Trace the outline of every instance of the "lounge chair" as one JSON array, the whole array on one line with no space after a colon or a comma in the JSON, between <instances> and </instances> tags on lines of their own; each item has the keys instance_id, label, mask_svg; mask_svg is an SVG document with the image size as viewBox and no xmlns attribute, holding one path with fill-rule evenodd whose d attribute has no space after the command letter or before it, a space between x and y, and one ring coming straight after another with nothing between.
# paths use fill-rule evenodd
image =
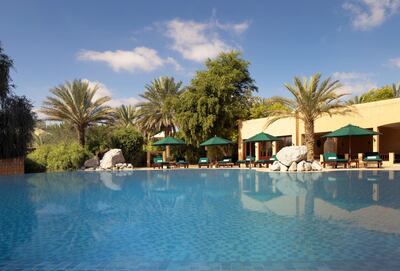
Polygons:
<instances>
[{"instance_id":1,"label":"lounge chair","mask_svg":"<svg viewBox=\"0 0 400 271\"><path fill-rule=\"evenodd\" d=\"M255 157L251 156L247 156L245 160L237 160L236 163L240 167L241 164L245 164L247 168L249 164L254 162L255 161Z\"/></svg>"},{"instance_id":2,"label":"lounge chair","mask_svg":"<svg viewBox=\"0 0 400 271\"><path fill-rule=\"evenodd\" d=\"M199 159L198 163L198 167L201 168L202 166L206 166L208 169L210 165L209 160L207 157L203 157Z\"/></svg>"},{"instance_id":3,"label":"lounge chair","mask_svg":"<svg viewBox=\"0 0 400 271\"><path fill-rule=\"evenodd\" d=\"M233 163L231 158L224 158L223 160L219 161L218 161L216 166L219 167L233 167L234 165L234 163Z\"/></svg>"},{"instance_id":4,"label":"lounge chair","mask_svg":"<svg viewBox=\"0 0 400 271\"><path fill-rule=\"evenodd\" d=\"M152 167L155 169L156 167L161 169L162 168L164 167L162 166L169 166L170 164L168 162L164 161L162 157L154 157L153 159L153 163Z\"/></svg>"},{"instance_id":5,"label":"lounge chair","mask_svg":"<svg viewBox=\"0 0 400 271\"><path fill-rule=\"evenodd\" d=\"M375 163L376 163L378 168L382 166L382 163L383 161L378 152L367 152L369 153L365 153L363 157L364 167L368 167L368 164Z\"/></svg>"},{"instance_id":6,"label":"lounge chair","mask_svg":"<svg viewBox=\"0 0 400 271\"><path fill-rule=\"evenodd\" d=\"M260 159L255 161L255 165L260 167L265 164L267 167L270 164L275 163L273 162L277 161L276 155L272 155L269 159Z\"/></svg>"},{"instance_id":7,"label":"lounge chair","mask_svg":"<svg viewBox=\"0 0 400 271\"><path fill-rule=\"evenodd\" d=\"M187 167L189 167L189 163L183 158L177 158L176 161L176 163L175 163L177 167L189 168Z\"/></svg>"},{"instance_id":8,"label":"lounge chair","mask_svg":"<svg viewBox=\"0 0 400 271\"><path fill-rule=\"evenodd\" d=\"M337 168L338 165L342 164L344 168L347 168L348 164L349 161L347 159L339 158L337 157L336 153L331 152L327 153L324 153L323 156L323 160L322 164L325 169L326 165L330 165L334 168Z\"/></svg>"}]
</instances>

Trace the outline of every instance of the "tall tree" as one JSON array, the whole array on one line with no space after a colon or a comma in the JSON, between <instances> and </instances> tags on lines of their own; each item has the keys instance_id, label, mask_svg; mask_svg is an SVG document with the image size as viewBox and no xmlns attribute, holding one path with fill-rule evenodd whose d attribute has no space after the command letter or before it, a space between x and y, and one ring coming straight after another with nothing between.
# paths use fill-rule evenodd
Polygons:
<instances>
[{"instance_id":1,"label":"tall tree","mask_svg":"<svg viewBox=\"0 0 400 271\"><path fill-rule=\"evenodd\" d=\"M126 105L121 105L121 106L115 109L116 123L117 126L127 127L130 126L134 126L137 117L137 113L135 107L131 105L125 106Z\"/></svg>"},{"instance_id":2,"label":"tall tree","mask_svg":"<svg viewBox=\"0 0 400 271\"><path fill-rule=\"evenodd\" d=\"M89 83L83 80L74 80L49 90L53 95L52 97L48 96L44 102L40 111L46 115L47 115L47 120L54 121L59 121L71 124L75 129L77 131L79 143L83 146L85 145L85 133L87 127L95 124L104 123L111 120L113 116L113 110L108 106L104 104L112 98L106 96L95 99L95 95L99 88L98 86L90 87Z\"/></svg>"},{"instance_id":3,"label":"tall tree","mask_svg":"<svg viewBox=\"0 0 400 271\"><path fill-rule=\"evenodd\" d=\"M32 138L33 128L34 130L35 115L32 109L32 104L26 97L14 95L12 91L14 87L11 83L10 70L13 66L13 62L9 56L4 53L0 43L0 158L13 158L23 156L26 154L27 148Z\"/></svg>"},{"instance_id":4,"label":"tall tree","mask_svg":"<svg viewBox=\"0 0 400 271\"><path fill-rule=\"evenodd\" d=\"M400 96L400 83L397 84L397 86L394 82L391 87L393 94L394 98L399 98Z\"/></svg>"},{"instance_id":5,"label":"tall tree","mask_svg":"<svg viewBox=\"0 0 400 271\"><path fill-rule=\"evenodd\" d=\"M176 121L175 106L182 91L181 86L183 82L175 82L174 77L162 77L155 79L149 84L145 86L146 91L140 96L145 100L137 105L138 109L137 116L138 123L142 130L147 134L154 134L163 131L166 137L176 132Z\"/></svg>"},{"instance_id":6,"label":"tall tree","mask_svg":"<svg viewBox=\"0 0 400 271\"><path fill-rule=\"evenodd\" d=\"M321 82L321 75L318 73L312 76L308 81L307 78L301 79L297 77L294 78L294 85L284 84L288 91L292 94L293 98L275 97L271 98L271 103L282 103L285 107L280 110L275 110L268 113L270 117L266 124L269 125L281 118L293 117L298 118L303 121L305 132L305 142L308 151L307 156L307 160L312 161L314 158L314 147L315 139L314 128L315 120L324 115L344 114L350 112L351 108L342 99L345 94L339 94L335 91L342 85L337 81L332 81L330 77Z\"/></svg>"},{"instance_id":7,"label":"tall tree","mask_svg":"<svg viewBox=\"0 0 400 271\"><path fill-rule=\"evenodd\" d=\"M11 77L10 76L10 71L13 67L13 61L9 56L5 54L2 47L0 42L0 101L3 102L7 96L11 91L11 89L15 86L13 86Z\"/></svg>"},{"instance_id":8,"label":"tall tree","mask_svg":"<svg viewBox=\"0 0 400 271\"><path fill-rule=\"evenodd\" d=\"M214 59L208 59L205 64L206 69L197 72L190 85L184 93L177 106L177 115L179 127L185 137L186 142L196 145L205 139L209 137L217 134L224 137L232 138L237 132L238 124L238 120L248 118L251 101L251 96L253 92L257 90L255 82L251 77L248 68L250 63L242 58L240 53L236 51L226 53L222 53Z\"/></svg>"}]
</instances>

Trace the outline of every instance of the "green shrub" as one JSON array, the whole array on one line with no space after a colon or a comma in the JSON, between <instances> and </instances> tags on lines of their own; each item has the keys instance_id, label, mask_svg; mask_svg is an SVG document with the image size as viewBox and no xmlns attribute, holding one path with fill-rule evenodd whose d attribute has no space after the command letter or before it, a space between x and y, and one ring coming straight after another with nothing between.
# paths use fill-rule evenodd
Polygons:
<instances>
[{"instance_id":1,"label":"green shrub","mask_svg":"<svg viewBox=\"0 0 400 271\"><path fill-rule=\"evenodd\" d=\"M117 148L121 149L126 160L127 161L132 163L136 165L140 165L144 163L145 158L145 154L143 149L144 141L143 137L135 128L131 127L122 127L124 128L119 128L113 131L111 138L111 148Z\"/></svg>"},{"instance_id":2,"label":"green shrub","mask_svg":"<svg viewBox=\"0 0 400 271\"><path fill-rule=\"evenodd\" d=\"M111 137L113 127L107 126L93 126L88 128L86 136L86 146L87 148L90 152L95 154L104 152L104 151L109 149L111 145L110 137Z\"/></svg>"},{"instance_id":3,"label":"green shrub","mask_svg":"<svg viewBox=\"0 0 400 271\"><path fill-rule=\"evenodd\" d=\"M45 145L39 146L36 150L29 154L28 154L25 165L26 165L26 172L54 171L58 171L73 170L80 168L83 164L85 160L91 157L90 152L76 143L68 144L64 144L66 143L58 145Z\"/></svg>"}]
</instances>

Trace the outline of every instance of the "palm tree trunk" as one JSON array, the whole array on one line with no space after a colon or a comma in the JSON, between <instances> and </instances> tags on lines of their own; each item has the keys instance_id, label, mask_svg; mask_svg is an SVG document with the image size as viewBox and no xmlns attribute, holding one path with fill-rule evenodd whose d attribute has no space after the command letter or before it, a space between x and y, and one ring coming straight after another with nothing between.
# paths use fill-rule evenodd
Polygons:
<instances>
[{"instance_id":1,"label":"palm tree trunk","mask_svg":"<svg viewBox=\"0 0 400 271\"><path fill-rule=\"evenodd\" d=\"M79 144L82 146L86 145L85 144L85 128L83 127L79 127L77 128L78 136Z\"/></svg>"},{"instance_id":2,"label":"palm tree trunk","mask_svg":"<svg viewBox=\"0 0 400 271\"><path fill-rule=\"evenodd\" d=\"M307 160L309 161L313 161L314 159L314 144L315 140L314 127L314 120L308 120L307 122L306 120L304 124L305 128L305 142L307 149Z\"/></svg>"}]
</instances>

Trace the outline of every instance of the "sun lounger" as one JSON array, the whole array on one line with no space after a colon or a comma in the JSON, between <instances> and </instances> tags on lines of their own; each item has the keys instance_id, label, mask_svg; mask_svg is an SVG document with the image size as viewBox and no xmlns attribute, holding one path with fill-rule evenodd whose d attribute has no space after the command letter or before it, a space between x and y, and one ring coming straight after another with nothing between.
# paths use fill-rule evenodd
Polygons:
<instances>
[{"instance_id":1,"label":"sun lounger","mask_svg":"<svg viewBox=\"0 0 400 271\"><path fill-rule=\"evenodd\" d=\"M254 162L255 161L255 157L249 156L247 156L245 160L238 160L237 159L236 164L240 166L241 164L245 164L247 168L249 164Z\"/></svg>"},{"instance_id":2,"label":"sun lounger","mask_svg":"<svg viewBox=\"0 0 400 271\"><path fill-rule=\"evenodd\" d=\"M189 168L187 167L189 167L189 163L183 158L177 158L176 161L176 163L175 163L177 167Z\"/></svg>"},{"instance_id":3,"label":"sun lounger","mask_svg":"<svg viewBox=\"0 0 400 271\"><path fill-rule=\"evenodd\" d=\"M338 168L336 167L341 164L345 169L348 165L348 161L349 162L347 159L339 158L337 157L336 153L331 152L327 153L324 153L323 156L323 160L322 164L325 169L326 165L330 165L334 168Z\"/></svg>"},{"instance_id":4,"label":"sun lounger","mask_svg":"<svg viewBox=\"0 0 400 271\"><path fill-rule=\"evenodd\" d=\"M158 168L163 168L163 166L168 166L171 164L169 163L165 161L164 161L162 157L156 157L154 158L153 159L153 164L152 166L155 170L156 166Z\"/></svg>"},{"instance_id":5,"label":"sun lounger","mask_svg":"<svg viewBox=\"0 0 400 271\"><path fill-rule=\"evenodd\" d=\"M201 166L206 166L208 169L210 165L209 160L207 157L203 157L199 159L198 164L199 168L203 167Z\"/></svg>"},{"instance_id":6,"label":"sun lounger","mask_svg":"<svg viewBox=\"0 0 400 271\"><path fill-rule=\"evenodd\" d=\"M234 163L233 163L231 158L224 158L223 160L219 161L218 161L216 166L219 167L233 167L234 165Z\"/></svg>"},{"instance_id":7,"label":"sun lounger","mask_svg":"<svg viewBox=\"0 0 400 271\"><path fill-rule=\"evenodd\" d=\"M277 161L276 155L274 155L272 156L268 159L260 159L255 161L255 165L261 167L263 165L269 166L267 165L274 163L276 161Z\"/></svg>"},{"instance_id":8,"label":"sun lounger","mask_svg":"<svg viewBox=\"0 0 400 271\"><path fill-rule=\"evenodd\" d=\"M368 167L369 164L376 164L378 168L382 166L382 163L383 161L380 156L378 152L368 152L370 153L365 153L363 157L364 166L367 167Z\"/></svg>"}]
</instances>

